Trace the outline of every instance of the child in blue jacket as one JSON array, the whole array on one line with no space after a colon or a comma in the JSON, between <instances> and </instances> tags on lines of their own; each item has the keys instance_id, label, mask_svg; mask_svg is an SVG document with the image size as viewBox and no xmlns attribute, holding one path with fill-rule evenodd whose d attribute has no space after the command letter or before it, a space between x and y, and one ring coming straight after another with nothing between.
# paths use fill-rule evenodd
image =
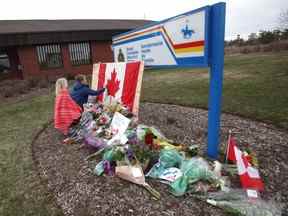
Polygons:
<instances>
[{"instance_id":1,"label":"child in blue jacket","mask_svg":"<svg viewBox=\"0 0 288 216\"><path fill-rule=\"evenodd\" d=\"M71 91L70 90L70 94L72 98L79 106L83 107L83 104L87 103L88 97L89 95L96 96L97 96L101 94L105 91L105 88L100 89L95 91L95 90L90 89L88 83L87 85L87 80L85 75L77 75L75 78L75 83Z\"/></svg>"}]
</instances>

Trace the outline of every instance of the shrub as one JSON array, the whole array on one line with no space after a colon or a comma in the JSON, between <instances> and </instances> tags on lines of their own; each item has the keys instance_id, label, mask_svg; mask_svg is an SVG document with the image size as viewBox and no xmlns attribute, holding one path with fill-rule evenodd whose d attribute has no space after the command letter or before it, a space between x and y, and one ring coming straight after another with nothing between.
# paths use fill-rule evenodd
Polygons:
<instances>
[{"instance_id":1,"label":"shrub","mask_svg":"<svg viewBox=\"0 0 288 216\"><path fill-rule=\"evenodd\" d=\"M279 42L279 46L281 50L288 50L288 41L287 40Z\"/></svg>"},{"instance_id":2,"label":"shrub","mask_svg":"<svg viewBox=\"0 0 288 216\"><path fill-rule=\"evenodd\" d=\"M30 89L28 85L28 81L24 80L19 80L15 83L14 88L15 86L15 94L20 93L18 94L22 94L28 92Z\"/></svg>"},{"instance_id":3,"label":"shrub","mask_svg":"<svg viewBox=\"0 0 288 216\"><path fill-rule=\"evenodd\" d=\"M245 54L247 54L251 52L251 49L250 51L248 47L244 47L244 48L240 50L240 53Z\"/></svg>"},{"instance_id":4,"label":"shrub","mask_svg":"<svg viewBox=\"0 0 288 216\"><path fill-rule=\"evenodd\" d=\"M23 80L6 80L0 83L0 94L5 97L10 97L18 94L22 94L28 92L30 88L29 89L28 82L29 81Z\"/></svg>"},{"instance_id":5,"label":"shrub","mask_svg":"<svg viewBox=\"0 0 288 216\"><path fill-rule=\"evenodd\" d=\"M43 79L39 80L38 84L39 88L48 88L49 84L49 81L46 79Z\"/></svg>"},{"instance_id":6,"label":"shrub","mask_svg":"<svg viewBox=\"0 0 288 216\"><path fill-rule=\"evenodd\" d=\"M283 44L282 45L283 50L288 50L288 43L285 43Z\"/></svg>"},{"instance_id":7,"label":"shrub","mask_svg":"<svg viewBox=\"0 0 288 216\"><path fill-rule=\"evenodd\" d=\"M29 88L33 88L37 87L39 80L39 78L36 78L32 77L27 79L28 85Z\"/></svg>"},{"instance_id":8,"label":"shrub","mask_svg":"<svg viewBox=\"0 0 288 216\"><path fill-rule=\"evenodd\" d=\"M255 45L253 48L253 52L260 52L261 49L259 45Z\"/></svg>"},{"instance_id":9,"label":"shrub","mask_svg":"<svg viewBox=\"0 0 288 216\"><path fill-rule=\"evenodd\" d=\"M281 50L281 45L278 41L276 42L271 43L271 47L274 52L280 52Z\"/></svg>"},{"instance_id":10,"label":"shrub","mask_svg":"<svg viewBox=\"0 0 288 216\"><path fill-rule=\"evenodd\" d=\"M1 81L0 85L1 87L14 85L15 80L7 79L9 80L5 80Z\"/></svg>"},{"instance_id":11,"label":"shrub","mask_svg":"<svg viewBox=\"0 0 288 216\"><path fill-rule=\"evenodd\" d=\"M15 95L15 88L12 86L4 86L6 87L2 88L1 93L4 97L8 98L9 97L13 97L11 96Z\"/></svg>"},{"instance_id":12,"label":"shrub","mask_svg":"<svg viewBox=\"0 0 288 216\"><path fill-rule=\"evenodd\" d=\"M265 52L271 52L273 49L272 45L270 44L268 45L263 46L262 51Z\"/></svg>"}]
</instances>

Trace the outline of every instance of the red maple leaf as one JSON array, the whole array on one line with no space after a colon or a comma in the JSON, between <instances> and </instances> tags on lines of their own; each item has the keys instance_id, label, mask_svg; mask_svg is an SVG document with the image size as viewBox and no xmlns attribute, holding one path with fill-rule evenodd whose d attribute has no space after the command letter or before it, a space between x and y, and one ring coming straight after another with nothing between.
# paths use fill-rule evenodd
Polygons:
<instances>
[{"instance_id":1,"label":"red maple leaf","mask_svg":"<svg viewBox=\"0 0 288 216\"><path fill-rule=\"evenodd\" d=\"M115 95L120 88L119 87L120 82L121 81L117 80L117 74L115 70L115 67L111 75L111 79L109 81L108 79L107 86L106 86L108 90L108 95L110 95L114 97L115 97Z\"/></svg>"}]
</instances>

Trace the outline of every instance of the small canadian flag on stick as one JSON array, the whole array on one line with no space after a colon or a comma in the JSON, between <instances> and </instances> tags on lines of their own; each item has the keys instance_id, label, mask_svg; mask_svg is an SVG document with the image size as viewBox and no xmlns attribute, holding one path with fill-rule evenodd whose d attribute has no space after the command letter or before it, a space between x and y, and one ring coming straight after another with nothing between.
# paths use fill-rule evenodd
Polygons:
<instances>
[{"instance_id":1,"label":"small canadian flag on stick","mask_svg":"<svg viewBox=\"0 0 288 216\"><path fill-rule=\"evenodd\" d=\"M263 191L264 187L264 185L260 177L258 170L250 164L247 158L244 154L237 146L236 141L234 137L230 135L229 137L227 151L227 156L228 160L235 162L236 162L239 176L240 176L240 179L242 187L246 189L254 189L259 191Z\"/></svg>"}]
</instances>

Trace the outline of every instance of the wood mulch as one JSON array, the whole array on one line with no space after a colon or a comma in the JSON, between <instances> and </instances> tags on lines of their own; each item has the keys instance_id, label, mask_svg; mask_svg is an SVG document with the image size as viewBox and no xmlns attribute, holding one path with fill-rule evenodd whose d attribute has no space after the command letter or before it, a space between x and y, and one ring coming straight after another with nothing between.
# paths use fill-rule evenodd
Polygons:
<instances>
[{"instance_id":1,"label":"wood mulch","mask_svg":"<svg viewBox=\"0 0 288 216\"><path fill-rule=\"evenodd\" d=\"M88 162L83 159L91 153L88 149L78 149L79 145L65 145L61 143L64 137L50 126L38 137L33 146L34 157L38 166L41 177L47 182L49 188L56 198L57 202L62 208L65 215L73 215L77 216L86 215L166 215L170 216L177 215L225 215L223 211L193 198L188 195L183 197L175 197L168 192L170 188L154 180L147 180L151 185L161 193L161 201L154 201L146 190L136 185L131 184L116 177L103 176L99 177L93 175L92 170L97 161ZM265 182L265 191L262 195L263 199L273 199L280 203L288 203L288 160L288 136L287 132L279 130L273 126L223 113L221 125L221 144L226 143L228 130L232 129L238 133L235 134L240 147L248 143L255 152L259 161L260 174ZM207 127L207 111L203 110L172 105L145 103L140 107L140 122L149 125L158 127L168 138L180 142L200 144L202 153L206 150Z\"/></svg>"}]
</instances>

